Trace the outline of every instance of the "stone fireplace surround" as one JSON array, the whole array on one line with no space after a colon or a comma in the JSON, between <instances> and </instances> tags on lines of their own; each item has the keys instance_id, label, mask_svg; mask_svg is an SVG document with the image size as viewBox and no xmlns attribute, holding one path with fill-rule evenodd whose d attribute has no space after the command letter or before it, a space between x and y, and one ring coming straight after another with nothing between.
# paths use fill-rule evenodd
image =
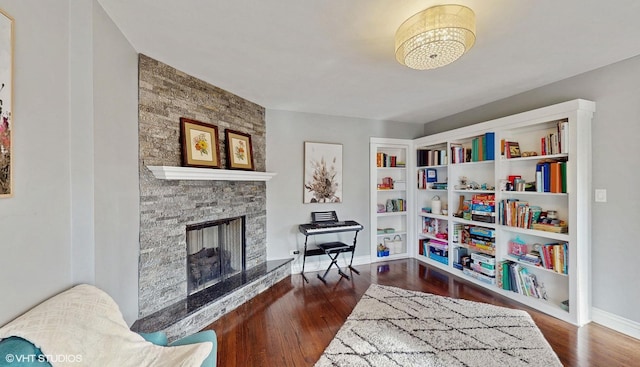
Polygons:
<instances>
[{"instance_id":1,"label":"stone fireplace surround","mask_svg":"<svg viewBox=\"0 0 640 367\"><path fill-rule=\"evenodd\" d=\"M244 181L158 180L146 166L181 166L179 117L187 117L217 126L219 135L221 166L226 162L224 132L227 128L251 134L256 171L265 171L265 132L264 108L218 88L153 59L141 54L139 58L139 145L140 213L139 302L139 319L132 328L139 331L165 330L171 337L178 337L200 329L290 274L288 261L266 263L266 182ZM216 289L198 298L187 302L186 245L186 225L240 216L246 216L246 252L247 274L222 287L224 292ZM234 292L223 295L227 286L240 287ZM178 316L179 320L167 320L168 315Z\"/></svg>"}]
</instances>

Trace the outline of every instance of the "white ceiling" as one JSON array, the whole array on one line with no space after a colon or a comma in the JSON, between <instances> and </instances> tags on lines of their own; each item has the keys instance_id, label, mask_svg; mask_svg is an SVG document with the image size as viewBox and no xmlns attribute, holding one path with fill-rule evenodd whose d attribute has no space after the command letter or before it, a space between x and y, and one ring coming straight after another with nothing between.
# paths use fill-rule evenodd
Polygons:
<instances>
[{"instance_id":1,"label":"white ceiling","mask_svg":"<svg viewBox=\"0 0 640 367\"><path fill-rule=\"evenodd\" d=\"M137 51L267 108L381 120L424 123L604 66L640 54L640 0L460 0L456 2L474 9L477 21L477 42L469 52L453 64L435 70L415 71L397 63L394 54L394 33L405 19L423 9L447 2L425 0L98 0Z\"/></svg>"}]
</instances>

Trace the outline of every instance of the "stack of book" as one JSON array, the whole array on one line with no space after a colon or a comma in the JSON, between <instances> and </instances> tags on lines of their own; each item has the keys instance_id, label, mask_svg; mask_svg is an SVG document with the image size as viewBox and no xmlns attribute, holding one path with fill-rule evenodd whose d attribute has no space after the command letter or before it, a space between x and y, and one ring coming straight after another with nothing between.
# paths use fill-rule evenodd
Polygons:
<instances>
[{"instance_id":1,"label":"stack of book","mask_svg":"<svg viewBox=\"0 0 640 367\"><path fill-rule=\"evenodd\" d=\"M406 211L406 203L404 199L400 198L396 199L390 199L391 207L391 212L402 212ZM388 213L389 212L389 208L387 208ZM389 207L389 205L386 206Z\"/></svg>"},{"instance_id":2,"label":"stack of book","mask_svg":"<svg viewBox=\"0 0 640 367\"><path fill-rule=\"evenodd\" d=\"M461 163L470 162L472 158L472 147L466 147L461 144L457 144L451 143L451 163L454 164Z\"/></svg>"},{"instance_id":3,"label":"stack of book","mask_svg":"<svg viewBox=\"0 0 640 367\"><path fill-rule=\"evenodd\" d=\"M536 275L529 272L525 266L506 260L498 263L498 267L497 271L499 275L497 283L500 288L522 294L527 296L536 298L547 299L546 292L542 283L538 281Z\"/></svg>"},{"instance_id":4,"label":"stack of book","mask_svg":"<svg viewBox=\"0 0 640 367\"><path fill-rule=\"evenodd\" d=\"M479 249L488 252L495 252L495 231L496 230L477 226L469 226L469 234L468 245L472 248Z\"/></svg>"},{"instance_id":5,"label":"stack of book","mask_svg":"<svg viewBox=\"0 0 640 367\"><path fill-rule=\"evenodd\" d=\"M568 121L565 120L557 122L557 126L556 132L547 134L547 135L541 138L541 154L544 155L560 154L564 154L568 153Z\"/></svg>"},{"instance_id":6,"label":"stack of book","mask_svg":"<svg viewBox=\"0 0 640 367\"><path fill-rule=\"evenodd\" d=\"M539 254L540 260L540 265L545 268L549 269L561 274L568 274L568 243L564 242L565 243L553 243L542 245L534 245L534 250Z\"/></svg>"},{"instance_id":7,"label":"stack of book","mask_svg":"<svg viewBox=\"0 0 640 367\"><path fill-rule=\"evenodd\" d=\"M495 277L496 273L495 264L495 257L479 253L472 252L469 256L463 256L461 260L462 260L463 273L474 278L489 284L495 284Z\"/></svg>"},{"instance_id":8,"label":"stack of book","mask_svg":"<svg viewBox=\"0 0 640 367\"><path fill-rule=\"evenodd\" d=\"M494 160L495 156L495 132L487 132L482 136L472 139L472 146L471 161L474 162L492 160Z\"/></svg>"},{"instance_id":9,"label":"stack of book","mask_svg":"<svg viewBox=\"0 0 640 367\"><path fill-rule=\"evenodd\" d=\"M424 189L428 188L428 183L437 183L437 173L436 169L432 168L425 168L417 170L417 189ZM446 190L446 185L445 188Z\"/></svg>"},{"instance_id":10,"label":"stack of book","mask_svg":"<svg viewBox=\"0 0 640 367\"><path fill-rule=\"evenodd\" d=\"M476 194L472 196L471 211L471 220L478 221L488 223L495 223L495 194Z\"/></svg>"},{"instance_id":11,"label":"stack of book","mask_svg":"<svg viewBox=\"0 0 640 367\"><path fill-rule=\"evenodd\" d=\"M504 199L498 203L498 223L504 225L515 227L530 229L533 228L533 224L537 222L542 210L539 206L530 206L528 202L515 199Z\"/></svg>"},{"instance_id":12,"label":"stack of book","mask_svg":"<svg viewBox=\"0 0 640 367\"><path fill-rule=\"evenodd\" d=\"M545 160L539 161L536 166L536 191L540 192L563 193L567 192L567 161L546 159Z\"/></svg>"},{"instance_id":13,"label":"stack of book","mask_svg":"<svg viewBox=\"0 0 640 367\"><path fill-rule=\"evenodd\" d=\"M447 165L447 153L446 149L437 150L428 149L424 150L417 150L417 167L426 166L430 166Z\"/></svg>"},{"instance_id":14,"label":"stack of book","mask_svg":"<svg viewBox=\"0 0 640 367\"><path fill-rule=\"evenodd\" d=\"M376 155L376 163L377 167L405 167L406 163L398 160L397 156L393 155L390 155L382 152L378 152Z\"/></svg>"}]
</instances>

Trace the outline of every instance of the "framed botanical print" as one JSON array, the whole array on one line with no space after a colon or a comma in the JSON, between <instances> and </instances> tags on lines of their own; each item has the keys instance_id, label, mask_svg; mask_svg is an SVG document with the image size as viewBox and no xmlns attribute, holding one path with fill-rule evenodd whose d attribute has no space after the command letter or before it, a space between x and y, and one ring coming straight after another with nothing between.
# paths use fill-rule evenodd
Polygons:
<instances>
[{"instance_id":1,"label":"framed botanical print","mask_svg":"<svg viewBox=\"0 0 640 367\"><path fill-rule=\"evenodd\" d=\"M14 19L0 8L0 198L13 196L13 163L14 159L13 154L13 117L12 113L13 95L13 53L14 47L13 43L14 39L13 33L14 23Z\"/></svg>"},{"instance_id":2,"label":"framed botanical print","mask_svg":"<svg viewBox=\"0 0 640 367\"><path fill-rule=\"evenodd\" d=\"M304 190L303 203L342 203L342 144L336 144L324 143L304 142Z\"/></svg>"},{"instance_id":3,"label":"framed botanical print","mask_svg":"<svg viewBox=\"0 0 640 367\"><path fill-rule=\"evenodd\" d=\"M186 118L180 118L181 128L181 136L182 162L183 166L211 168L219 168L220 164L218 130L216 126L207 124L202 122Z\"/></svg>"},{"instance_id":4,"label":"framed botanical print","mask_svg":"<svg viewBox=\"0 0 640 367\"><path fill-rule=\"evenodd\" d=\"M231 169L254 170L251 136L241 132L228 129L225 130L226 140L227 162L227 168Z\"/></svg>"}]
</instances>

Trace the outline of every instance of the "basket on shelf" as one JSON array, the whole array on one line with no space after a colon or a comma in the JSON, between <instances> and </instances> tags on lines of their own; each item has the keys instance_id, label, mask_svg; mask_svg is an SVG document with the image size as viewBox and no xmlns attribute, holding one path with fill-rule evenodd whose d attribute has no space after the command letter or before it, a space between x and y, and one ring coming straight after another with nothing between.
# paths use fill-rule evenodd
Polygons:
<instances>
[{"instance_id":1,"label":"basket on shelf","mask_svg":"<svg viewBox=\"0 0 640 367\"><path fill-rule=\"evenodd\" d=\"M384 238L384 244L389 250L390 255L402 253L403 240L402 239L400 235L395 235L393 238L387 237Z\"/></svg>"}]
</instances>

